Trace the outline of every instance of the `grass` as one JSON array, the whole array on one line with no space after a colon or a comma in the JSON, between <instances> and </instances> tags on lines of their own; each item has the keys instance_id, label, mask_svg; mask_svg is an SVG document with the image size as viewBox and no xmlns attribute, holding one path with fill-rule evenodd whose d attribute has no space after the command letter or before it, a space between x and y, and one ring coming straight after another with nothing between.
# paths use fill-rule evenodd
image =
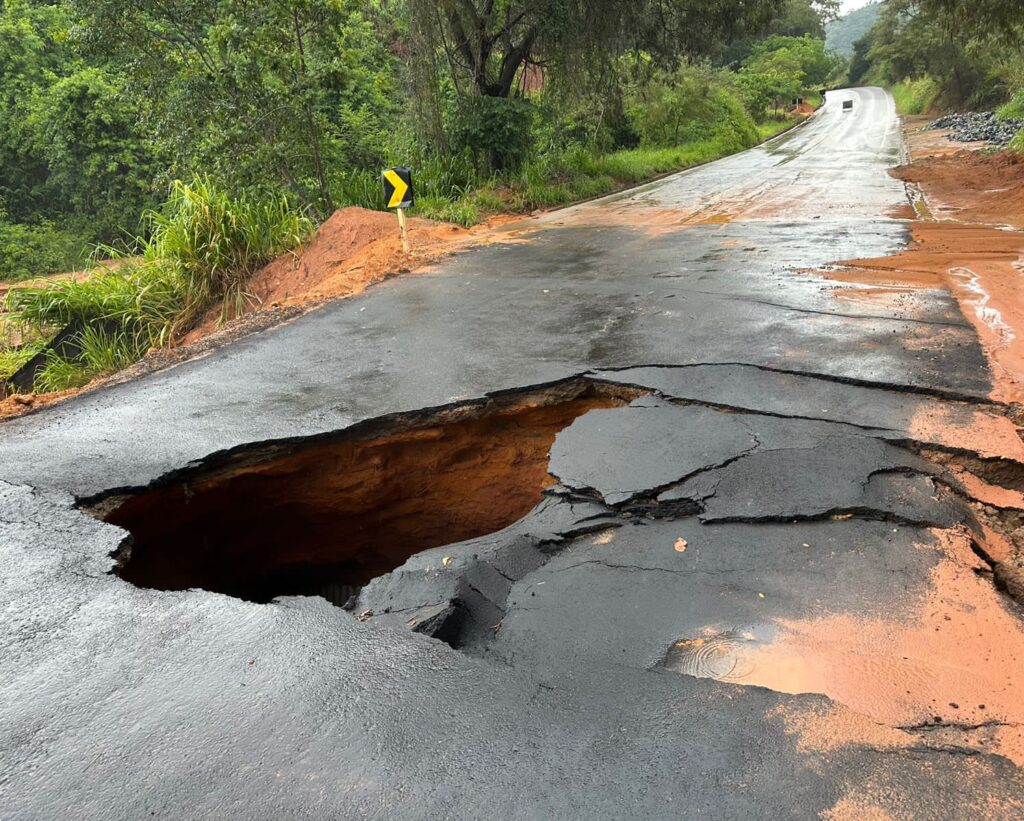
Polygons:
<instances>
[{"instance_id":1,"label":"grass","mask_svg":"<svg viewBox=\"0 0 1024 821\"><path fill-rule=\"evenodd\" d=\"M0 381L8 379L19 370L34 356L41 351L44 346L42 342L12 348L0 349Z\"/></svg>"},{"instance_id":2,"label":"grass","mask_svg":"<svg viewBox=\"0 0 1024 821\"><path fill-rule=\"evenodd\" d=\"M571 147L561 154L532 159L516 174L502 178L493 178L476 187L465 187L453 199L439 195L418 196L415 212L421 216L472 226L489 214L526 212L541 208L554 208L620 190L668 173L684 170L749 148L752 144L724 134L714 139L670 147L644 147L597 155L580 146ZM778 119L772 118L757 126L757 139L763 141L792 126L796 121L789 117Z\"/></svg>"},{"instance_id":3,"label":"grass","mask_svg":"<svg viewBox=\"0 0 1024 821\"><path fill-rule=\"evenodd\" d=\"M75 341L82 351L81 356L72 360L62 358L52 351L48 352L45 365L36 376L34 387L37 392L42 393L66 390L83 386L97 377L124 369L142 357L146 351L138 337L121 331L110 332L102 328L87 326Z\"/></svg>"},{"instance_id":4,"label":"grass","mask_svg":"<svg viewBox=\"0 0 1024 821\"><path fill-rule=\"evenodd\" d=\"M10 289L7 298L8 321L17 324L27 338L47 338L76 319L86 328L78 341L82 354L70 361L52 354L37 380L37 390L50 391L80 386L100 374L118 370L138 360L150 347L168 345L191 327L210 307L223 299L222 318L236 315L244 305L246 283L253 273L276 256L301 244L314 228L312 221L295 211L286 198L247 196L232 198L201 177L189 184L175 181L165 210L144 215L148 230L128 255L107 248L99 251L121 261L116 269L96 267L92 276L79 281L66 280ZM12 351L5 352L8 358L17 357Z\"/></svg>"},{"instance_id":5,"label":"grass","mask_svg":"<svg viewBox=\"0 0 1024 821\"><path fill-rule=\"evenodd\" d=\"M928 77L917 80L905 80L892 86L890 90L894 97L898 113L903 116L926 114L934 110L940 91L934 80Z\"/></svg>"}]
</instances>

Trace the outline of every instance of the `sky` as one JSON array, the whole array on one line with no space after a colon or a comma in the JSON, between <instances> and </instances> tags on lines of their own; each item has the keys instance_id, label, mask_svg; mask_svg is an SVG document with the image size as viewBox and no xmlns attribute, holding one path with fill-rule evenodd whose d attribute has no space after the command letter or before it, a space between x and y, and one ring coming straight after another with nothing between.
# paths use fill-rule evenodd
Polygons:
<instances>
[{"instance_id":1,"label":"sky","mask_svg":"<svg viewBox=\"0 0 1024 821\"><path fill-rule=\"evenodd\" d=\"M843 0L841 7L841 13L844 14L868 4L869 0Z\"/></svg>"}]
</instances>

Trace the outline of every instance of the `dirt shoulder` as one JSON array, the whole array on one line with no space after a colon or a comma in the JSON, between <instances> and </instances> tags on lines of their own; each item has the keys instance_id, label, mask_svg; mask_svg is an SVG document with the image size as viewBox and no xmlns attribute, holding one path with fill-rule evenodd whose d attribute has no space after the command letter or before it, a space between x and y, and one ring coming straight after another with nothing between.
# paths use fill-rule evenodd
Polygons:
<instances>
[{"instance_id":1,"label":"dirt shoulder","mask_svg":"<svg viewBox=\"0 0 1024 821\"><path fill-rule=\"evenodd\" d=\"M944 131L923 131L919 121L907 123L906 136L912 163L893 170L893 175L906 182L915 205L911 217L912 242L906 250L890 257L845 261L839 270L826 273L831 279L870 287L871 297L883 302L902 303L920 289L948 289L959 302L964 317L974 325L991 367L994 382L991 399L1005 403L1024 403L1024 218L1024 156L1011 152L993 152L972 144L960 148L945 139ZM839 291L840 298L852 298L863 292Z\"/></svg>"}]
</instances>

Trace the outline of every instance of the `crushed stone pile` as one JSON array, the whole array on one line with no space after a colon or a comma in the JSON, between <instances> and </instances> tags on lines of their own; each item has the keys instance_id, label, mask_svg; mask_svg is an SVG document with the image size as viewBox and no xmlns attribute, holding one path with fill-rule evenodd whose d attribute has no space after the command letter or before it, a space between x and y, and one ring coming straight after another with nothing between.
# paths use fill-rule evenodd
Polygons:
<instances>
[{"instance_id":1,"label":"crushed stone pile","mask_svg":"<svg viewBox=\"0 0 1024 821\"><path fill-rule=\"evenodd\" d=\"M982 141L1001 146L1008 144L1024 127L1024 120L1009 119L1003 120L997 118L994 112L968 112L947 115L936 120L928 127L932 129L950 129L949 140L957 142L978 142Z\"/></svg>"}]
</instances>

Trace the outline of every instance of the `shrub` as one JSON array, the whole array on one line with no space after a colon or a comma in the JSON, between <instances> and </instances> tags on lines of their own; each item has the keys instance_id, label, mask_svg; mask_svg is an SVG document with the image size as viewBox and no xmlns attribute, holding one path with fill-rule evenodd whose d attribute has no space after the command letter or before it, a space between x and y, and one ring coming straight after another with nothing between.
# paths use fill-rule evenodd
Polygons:
<instances>
[{"instance_id":1,"label":"shrub","mask_svg":"<svg viewBox=\"0 0 1024 821\"><path fill-rule=\"evenodd\" d=\"M113 268L96 267L90 277L10 289L6 306L30 336L48 335L76 320L86 327L79 341L83 356L70 363L52 353L38 381L40 389L55 390L83 384L97 374L119 369L141 357L149 347L169 344L220 298L224 300L224 317L241 310L248 278L273 257L301 243L312 229L312 222L292 209L287 199L244 195L233 199L201 177L190 184L175 182L165 210L146 214L150 236L138 239L134 257L107 250L119 264Z\"/></svg>"},{"instance_id":2,"label":"shrub","mask_svg":"<svg viewBox=\"0 0 1024 821\"><path fill-rule=\"evenodd\" d=\"M628 96L627 111L634 128L646 146L671 146L710 140L727 135L733 136L741 148L757 142L757 130L736 89L723 72L707 66L682 63L674 73L660 72Z\"/></svg>"},{"instance_id":3,"label":"shrub","mask_svg":"<svg viewBox=\"0 0 1024 821\"><path fill-rule=\"evenodd\" d=\"M467 149L475 155L484 157L490 170L497 171L516 170L528 156L532 135L533 107L528 101L517 98L502 98L486 96L478 96L469 99L459 115L455 125L454 142L459 150Z\"/></svg>"},{"instance_id":4,"label":"shrub","mask_svg":"<svg viewBox=\"0 0 1024 821\"><path fill-rule=\"evenodd\" d=\"M88 260L87 239L77 232L59 229L51 223L45 222L35 225L0 222L0 282L16 282L41 276L69 271L82 267Z\"/></svg>"},{"instance_id":5,"label":"shrub","mask_svg":"<svg viewBox=\"0 0 1024 821\"><path fill-rule=\"evenodd\" d=\"M905 80L895 85L890 89L895 99L898 112L903 115L915 115L928 113L934 109L939 98L941 90L935 80L929 76L914 80Z\"/></svg>"}]
</instances>

